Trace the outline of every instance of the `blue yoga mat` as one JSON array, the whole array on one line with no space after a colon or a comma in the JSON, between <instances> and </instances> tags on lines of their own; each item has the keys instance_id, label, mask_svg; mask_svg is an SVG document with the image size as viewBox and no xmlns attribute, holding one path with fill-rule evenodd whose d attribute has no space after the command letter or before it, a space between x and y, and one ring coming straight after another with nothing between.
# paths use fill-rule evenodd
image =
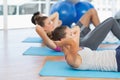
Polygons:
<instances>
[{"instance_id":1,"label":"blue yoga mat","mask_svg":"<svg viewBox=\"0 0 120 80\"><path fill-rule=\"evenodd\" d=\"M21 42L32 43L41 43L42 41L43 40L39 37L29 37L27 38ZM120 44L120 41L111 42L103 41L102 44Z\"/></svg>"},{"instance_id":2,"label":"blue yoga mat","mask_svg":"<svg viewBox=\"0 0 120 80\"><path fill-rule=\"evenodd\" d=\"M42 41L43 40L39 37L29 37L27 38L21 42L30 43L41 43Z\"/></svg>"},{"instance_id":3,"label":"blue yoga mat","mask_svg":"<svg viewBox=\"0 0 120 80\"><path fill-rule=\"evenodd\" d=\"M120 78L120 72L109 72L95 71L83 71L72 69L71 66L70 68L66 62L62 62L52 61L47 61L41 70L39 74L39 75L44 76L54 76L61 77L59 76L64 77L72 77L87 78Z\"/></svg>"},{"instance_id":4,"label":"blue yoga mat","mask_svg":"<svg viewBox=\"0 0 120 80\"><path fill-rule=\"evenodd\" d=\"M38 56L63 56L65 54L62 52L57 52L47 47L31 47L27 49L23 54L23 55L27 55ZM98 48L100 49L96 49L99 50L113 50L113 48Z\"/></svg>"},{"instance_id":5,"label":"blue yoga mat","mask_svg":"<svg viewBox=\"0 0 120 80\"><path fill-rule=\"evenodd\" d=\"M63 56L65 54L62 52L58 52L51 49L47 47L31 47L27 49L23 54L23 55L27 55L38 56Z\"/></svg>"}]
</instances>

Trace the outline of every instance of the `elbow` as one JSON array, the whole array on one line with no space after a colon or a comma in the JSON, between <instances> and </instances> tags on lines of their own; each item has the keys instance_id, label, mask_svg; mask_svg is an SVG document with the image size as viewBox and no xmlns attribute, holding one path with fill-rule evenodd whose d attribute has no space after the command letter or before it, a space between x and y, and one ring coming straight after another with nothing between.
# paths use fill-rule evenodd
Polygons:
<instances>
[{"instance_id":1,"label":"elbow","mask_svg":"<svg viewBox=\"0 0 120 80\"><path fill-rule=\"evenodd\" d=\"M36 26L35 30L39 35L39 28L37 27Z\"/></svg>"},{"instance_id":2,"label":"elbow","mask_svg":"<svg viewBox=\"0 0 120 80\"><path fill-rule=\"evenodd\" d=\"M37 34L41 37L42 35L39 27L36 27L35 30Z\"/></svg>"},{"instance_id":3,"label":"elbow","mask_svg":"<svg viewBox=\"0 0 120 80\"><path fill-rule=\"evenodd\" d=\"M58 16L59 16L59 13L57 12L54 13Z\"/></svg>"},{"instance_id":4,"label":"elbow","mask_svg":"<svg viewBox=\"0 0 120 80\"><path fill-rule=\"evenodd\" d=\"M43 33L43 29L39 26L36 26L35 30L38 34Z\"/></svg>"},{"instance_id":5,"label":"elbow","mask_svg":"<svg viewBox=\"0 0 120 80\"><path fill-rule=\"evenodd\" d=\"M59 18L59 13L57 12L53 13L55 14L55 16Z\"/></svg>"},{"instance_id":6,"label":"elbow","mask_svg":"<svg viewBox=\"0 0 120 80\"><path fill-rule=\"evenodd\" d=\"M39 27L37 26L36 25L35 31L38 32L39 31Z\"/></svg>"}]
</instances>

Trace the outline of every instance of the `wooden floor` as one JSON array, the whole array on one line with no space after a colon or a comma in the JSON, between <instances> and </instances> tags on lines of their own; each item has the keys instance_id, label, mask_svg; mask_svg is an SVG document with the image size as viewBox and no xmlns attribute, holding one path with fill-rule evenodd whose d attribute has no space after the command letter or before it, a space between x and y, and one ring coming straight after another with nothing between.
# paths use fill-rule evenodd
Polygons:
<instances>
[{"instance_id":1,"label":"wooden floor","mask_svg":"<svg viewBox=\"0 0 120 80\"><path fill-rule=\"evenodd\" d=\"M24 56L23 53L25 50L31 46L41 46L41 44L37 43L22 43L21 41L28 37L36 36L37 35L34 30L35 29L21 29L17 30L13 30L3 31L1 29L0 34L0 80L120 80L120 79L104 79L98 78L100 79L96 78L76 78L60 77L43 77L38 74L39 72L42 68L42 67L47 60L51 60L58 61L64 60L64 57L58 57L50 56L52 57L38 56Z\"/></svg>"}]
</instances>

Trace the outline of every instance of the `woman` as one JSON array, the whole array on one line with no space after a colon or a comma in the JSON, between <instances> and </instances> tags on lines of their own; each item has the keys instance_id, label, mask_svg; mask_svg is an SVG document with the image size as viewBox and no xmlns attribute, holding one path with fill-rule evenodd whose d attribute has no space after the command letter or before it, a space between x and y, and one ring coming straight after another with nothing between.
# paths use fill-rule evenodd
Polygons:
<instances>
[{"instance_id":1,"label":"woman","mask_svg":"<svg viewBox=\"0 0 120 80\"><path fill-rule=\"evenodd\" d=\"M71 38L66 38L68 39L63 39L59 42L56 42L57 46L60 46L61 47L63 52L64 52L66 61L72 68L80 70L93 70L108 71L113 71L118 72L116 71L120 72L120 46L115 50L107 50L97 51L93 51L90 49L86 47L85 46L82 50L78 48L80 47L78 46L77 46L76 42Z\"/></svg>"},{"instance_id":2,"label":"woman","mask_svg":"<svg viewBox=\"0 0 120 80\"><path fill-rule=\"evenodd\" d=\"M114 50L107 50L97 51L93 51L90 49L86 47L79 47L79 41L78 40L79 36L78 38L80 31L79 32L78 28L77 26L75 31L71 31L69 28L64 26L65 27L59 27L54 30L52 34L53 36L53 40L55 40L55 44L60 47L61 47L61 48L65 55L66 62L73 68L83 70L93 70L110 71L119 71L120 73L120 46ZM61 31L63 33L61 33L57 31Z\"/></svg>"}]
</instances>

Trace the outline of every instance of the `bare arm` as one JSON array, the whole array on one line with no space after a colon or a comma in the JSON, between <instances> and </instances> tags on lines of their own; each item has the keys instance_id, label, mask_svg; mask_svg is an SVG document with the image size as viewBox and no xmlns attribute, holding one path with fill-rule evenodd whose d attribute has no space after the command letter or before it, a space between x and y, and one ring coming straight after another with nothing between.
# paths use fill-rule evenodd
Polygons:
<instances>
[{"instance_id":1,"label":"bare arm","mask_svg":"<svg viewBox=\"0 0 120 80\"><path fill-rule=\"evenodd\" d=\"M79 48L75 42L74 40L70 39L65 39L61 41L57 44L57 45L61 47L62 47L62 51L64 52L65 56L65 58L68 64L74 68L75 68L79 67L82 61L81 58L77 53L79 49Z\"/></svg>"},{"instance_id":2,"label":"bare arm","mask_svg":"<svg viewBox=\"0 0 120 80\"><path fill-rule=\"evenodd\" d=\"M49 16L49 19L53 21L54 27L55 28L61 25L62 23L61 19L60 21L59 18L59 14L60 13L57 12L53 13L53 14Z\"/></svg>"},{"instance_id":3,"label":"bare arm","mask_svg":"<svg viewBox=\"0 0 120 80\"><path fill-rule=\"evenodd\" d=\"M77 43L78 47L79 46L80 38L80 30L79 26L74 26L72 29L73 34L73 38Z\"/></svg>"},{"instance_id":4,"label":"bare arm","mask_svg":"<svg viewBox=\"0 0 120 80\"><path fill-rule=\"evenodd\" d=\"M36 31L41 38L42 38L44 43L45 43L45 45L52 49L55 49L56 48L56 44L53 42L55 41L53 41L49 38L44 30L41 26L37 25L36 26Z\"/></svg>"}]
</instances>

